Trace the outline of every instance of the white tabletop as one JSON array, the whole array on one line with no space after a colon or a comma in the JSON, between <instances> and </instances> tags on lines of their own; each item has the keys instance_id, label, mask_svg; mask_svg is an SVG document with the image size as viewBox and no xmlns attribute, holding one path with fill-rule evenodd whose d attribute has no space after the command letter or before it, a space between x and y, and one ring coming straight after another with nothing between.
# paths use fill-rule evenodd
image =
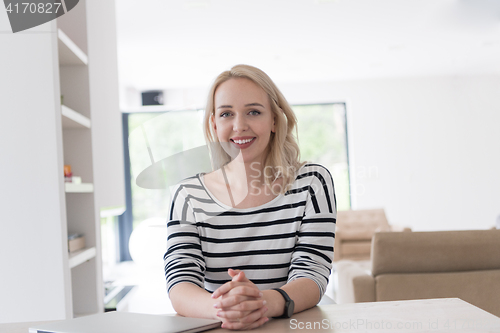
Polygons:
<instances>
[{"instance_id":1,"label":"white tabletop","mask_svg":"<svg viewBox=\"0 0 500 333\"><path fill-rule=\"evenodd\" d=\"M309 310L296 314L289 319L279 319L271 320L260 328L250 331L253 332L374 332L402 332L406 333L419 332L465 332L475 333L488 332L500 332L500 318L457 298L418 300L328 305L315 307ZM209 332L213 333L228 332L227 330L219 329Z\"/></svg>"},{"instance_id":2,"label":"white tabletop","mask_svg":"<svg viewBox=\"0 0 500 333\"><path fill-rule=\"evenodd\" d=\"M318 306L303 312L296 314L290 319L273 319L261 327L250 332L381 332L403 332L407 333L420 332L468 332L472 333L491 332L500 332L500 318L457 298L418 300L327 305ZM15 324L0 324L0 333L27 333L29 328L37 323L17 323ZM209 331L212 333L231 332L223 328Z\"/></svg>"}]
</instances>

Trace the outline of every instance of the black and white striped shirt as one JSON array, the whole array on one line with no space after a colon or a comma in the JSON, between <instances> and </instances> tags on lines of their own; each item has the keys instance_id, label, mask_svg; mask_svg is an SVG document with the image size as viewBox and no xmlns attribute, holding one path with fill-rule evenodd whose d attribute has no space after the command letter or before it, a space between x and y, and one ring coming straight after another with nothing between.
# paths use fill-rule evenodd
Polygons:
<instances>
[{"instance_id":1,"label":"black and white striped shirt","mask_svg":"<svg viewBox=\"0 0 500 333\"><path fill-rule=\"evenodd\" d=\"M297 278L309 278L318 284L321 296L325 292L332 264L336 221L336 203L333 180L328 170L323 166L316 164L306 164L297 171L296 178L289 191L258 207L242 209L233 208L218 201L204 186L202 174L186 179L179 184L173 196L168 225L167 251L164 256L164 265L168 292L176 284L182 282L191 282L211 292L230 280L227 272L228 268L243 270L247 277L262 290L277 288Z\"/></svg>"}]
</instances>

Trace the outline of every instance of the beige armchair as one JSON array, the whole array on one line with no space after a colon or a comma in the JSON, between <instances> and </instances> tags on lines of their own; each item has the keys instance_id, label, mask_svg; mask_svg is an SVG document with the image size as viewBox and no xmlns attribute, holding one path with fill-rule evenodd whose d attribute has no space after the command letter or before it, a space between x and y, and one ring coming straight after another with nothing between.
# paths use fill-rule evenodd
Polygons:
<instances>
[{"instance_id":1,"label":"beige armchair","mask_svg":"<svg viewBox=\"0 0 500 333\"><path fill-rule=\"evenodd\" d=\"M466 231L415 232L407 233L375 233L372 244L371 274L364 269L359 268L357 273L353 274L354 265L350 267L350 271L355 302L366 302L457 297L500 317L500 230L473 230Z\"/></svg>"},{"instance_id":2,"label":"beige armchair","mask_svg":"<svg viewBox=\"0 0 500 333\"><path fill-rule=\"evenodd\" d=\"M409 231L411 229L392 226L388 224L384 209L371 209L369 210L358 210L338 211L337 216L336 231L334 249L334 262L345 259L354 260L370 260L371 242L374 233L384 231Z\"/></svg>"}]
</instances>

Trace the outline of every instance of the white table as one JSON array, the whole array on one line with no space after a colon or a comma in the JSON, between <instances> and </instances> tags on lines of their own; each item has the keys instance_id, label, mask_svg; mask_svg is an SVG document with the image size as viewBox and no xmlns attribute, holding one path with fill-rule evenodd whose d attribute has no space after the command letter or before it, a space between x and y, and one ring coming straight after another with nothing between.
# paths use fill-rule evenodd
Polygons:
<instances>
[{"instance_id":1,"label":"white table","mask_svg":"<svg viewBox=\"0 0 500 333\"><path fill-rule=\"evenodd\" d=\"M288 319L281 319L271 320L263 326L250 332L309 332L390 332L394 333L431 332L435 333L442 332L468 332L472 333L491 332L500 332L500 318L457 298L443 299L419 300L328 305L319 306L295 315ZM228 330L218 329L209 332L213 333L228 332Z\"/></svg>"},{"instance_id":2,"label":"white table","mask_svg":"<svg viewBox=\"0 0 500 333\"><path fill-rule=\"evenodd\" d=\"M261 327L251 331L252 332L350 332L390 332L394 333L431 332L435 333L444 332L478 333L485 332L500 332L500 318L457 298L420 300L326 305L318 306L306 311L296 314L291 319L273 319ZM28 333L28 328L37 323L19 323L15 324L0 324L0 333ZM231 332L224 329L216 329L208 332L212 333Z\"/></svg>"}]
</instances>

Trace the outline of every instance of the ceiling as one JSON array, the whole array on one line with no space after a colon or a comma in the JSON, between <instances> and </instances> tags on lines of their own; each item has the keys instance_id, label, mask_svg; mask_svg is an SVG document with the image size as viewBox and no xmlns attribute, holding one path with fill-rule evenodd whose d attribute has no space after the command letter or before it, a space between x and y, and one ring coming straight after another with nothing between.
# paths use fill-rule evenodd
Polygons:
<instances>
[{"instance_id":1,"label":"ceiling","mask_svg":"<svg viewBox=\"0 0 500 333\"><path fill-rule=\"evenodd\" d=\"M170 89L208 86L219 73L238 63L246 63L263 69L278 83L349 80L395 77L446 75L500 74L500 0L182 0L116 0L120 86L138 89Z\"/></svg>"}]
</instances>

